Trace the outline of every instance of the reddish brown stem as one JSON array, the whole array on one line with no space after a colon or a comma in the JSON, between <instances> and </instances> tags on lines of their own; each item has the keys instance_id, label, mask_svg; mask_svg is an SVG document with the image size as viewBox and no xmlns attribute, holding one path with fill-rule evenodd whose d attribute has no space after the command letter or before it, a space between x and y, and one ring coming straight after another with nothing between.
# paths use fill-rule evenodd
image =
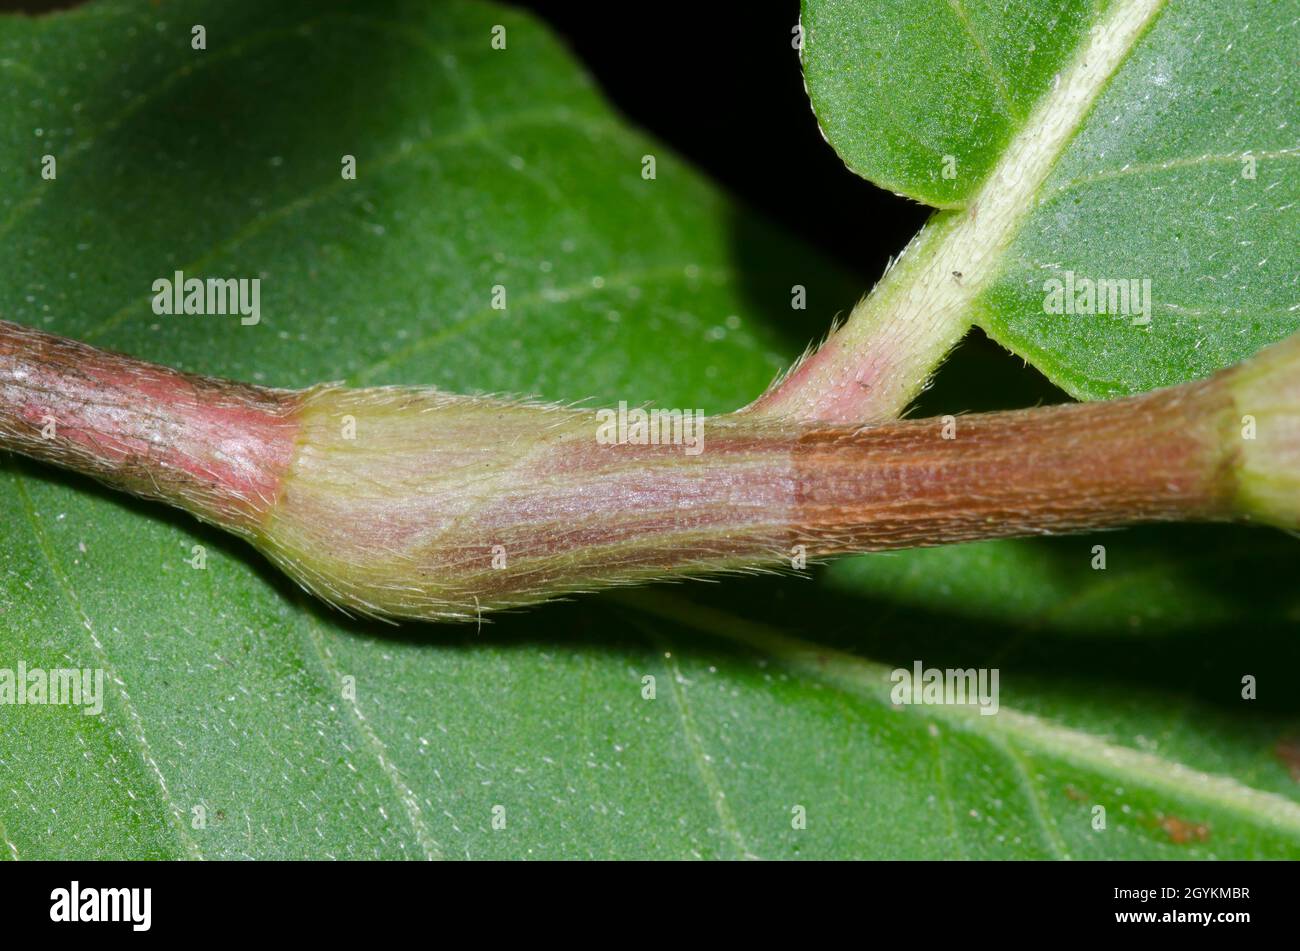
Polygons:
<instances>
[{"instance_id":1,"label":"reddish brown stem","mask_svg":"<svg viewBox=\"0 0 1300 951\"><path fill-rule=\"evenodd\" d=\"M292 456L299 394L190 375L102 350L74 341L0 321L0 447L90 475L127 492L177 505L233 530L248 530L274 503L279 479Z\"/></svg>"},{"instance_id":2,"label":"reddish brown stem","mask_svg":"<svg viewBox=\"0 0 1300 951\"><path fill-rule=\"evenodd\" d=\"M835 431L811 432L797 440L795 456L800 477L798 531L813 551L832 552L923 546L1003 536L1073 532L1149 521L1225 519L1233 515L1234 485L1224 436L1233 409L1230 394L1211 380L1117 401L881 425L847 436Z\"/></svg>"},{"instance_id":3,"label":"reddish brown stem","mask_svg":"<svg viewBox=\"0 0 1300 951\"><path fill-rule=\"evenodd\" d=\"M418 388L321 389L292 393L191 376L0 322L0 446L87 473L133 493L170 502L242 534L313 592L350 610L395 617L460 618L578 590L669 575L766 566L814 555L933 545L984 538L1096 529L1147 521L1232 518L1239 502L1236 392L1276 394L1300 357L1294 342L1239 380L1239 371L1126 400L857 428L791 422L742 413L708 419L698 456L675 445L603 444L593 412L455 396ZM1290 395L1263 406L1278 436L1252 464L1261 471L1287 470L1295 429Z\"/></svg>"}]
</instances>

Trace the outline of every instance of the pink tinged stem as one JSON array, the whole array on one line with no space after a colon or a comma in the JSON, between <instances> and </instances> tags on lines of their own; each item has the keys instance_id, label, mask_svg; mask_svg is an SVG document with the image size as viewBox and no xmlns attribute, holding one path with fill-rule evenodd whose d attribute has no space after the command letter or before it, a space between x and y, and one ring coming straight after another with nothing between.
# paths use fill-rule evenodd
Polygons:
<instances>
[{"instance_id":1,"label":"pink tinged stem","mask_svg":"<svg viewBox=\"0 0 1300 951\"><path fill-rule=\"evenodd\" d=\"M972 268L970 253L958 239L964 219L952 211L936 214L872 291L820 347L803 358L790 371L741 412L759 417L858 425L896 418L924 387L931 374L970 327L969 308L975 274L965 276L961 268Z\"/></svg>"},{"instance_id":2,"label":"pink tinged stem","mask_svg":"<svg viewBox=\"0 0 1300 951\"><path fill-rule=\"evenodd\" d=\"M187 375L0 322L0 447L89 474L132 493L172 503L247 537L303 586L348 611L395 618L462 619L571 592L668 576L787 565L797 557L942 544L985 538L1087 530L1150 521L1255 517L1290 525L1295 516L1299 394L1287 388L1300 362L1300 337L1214 378L1119 401L857 427L791 422L743 412L704 420L702 452L693 456L678 445L602 445L594 412L451 395L424 388L273 390ZM1260 440L1243 449L1237 431L1243 399L1259 412ZM1242 492L1243 471L1262 489Z\"/></svg>"},{"instance_id":3,"label":"pink tinged stem","mask_svg":"<svg viewBox=\"0 0 1300 951\"><path fill-rule=\"evenodd\" d=\"M0 320L0 447L83 473L134 494L179 506L233 531L247 534L274 504L282 475L293 455L299 394L189 375Z\"/></svg>"}]
</instances>

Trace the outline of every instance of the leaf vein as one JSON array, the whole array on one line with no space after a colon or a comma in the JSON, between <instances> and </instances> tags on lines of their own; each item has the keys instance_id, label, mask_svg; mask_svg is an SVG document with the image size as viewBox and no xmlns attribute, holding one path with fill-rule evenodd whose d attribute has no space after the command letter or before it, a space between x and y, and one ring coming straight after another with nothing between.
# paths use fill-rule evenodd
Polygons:
<instances>
[{"instance_id":1,"label":"leaf vein","mask_svg":"<svg viewBox=\"0 0 1300 951\"><path fill-rule=\"evenodd\" d=\"M1006 79L994 64L986 44L974 27L960 0L948 0L949 6L979 54L984 71L993 84L994 92L1002 107L1000 111L1009 119L1023 121L1024 115L1016 111L1009 97Z\"/></svg>"},{"instance_id":2,"label":"leaf vein","mask_svg":"<svg viewBox=\"0 0 1300 951\"><path fill-rule=\"evenodd\" d=\"M356 699L350 699L344 704L354 728L376 760L381 772L393 788L425 858L431 861L442 858L441 848L431 834L425 822L418 797L403 777L399 768L389 757L387 747L364 715ZM341 684L341 677L323 640L322 628L305 603L301 603L307 619L305 638L324 670L337 684Z\"/></svg>"},{"instance_id":3,"label":"leaf vein","mask_svg":"<svg viewBox=\"0 0 1300 951\"><path fill-rule=\"evenodd\" d=\"M88 633L94 654L104 670L106 678L113 685L121 701L142 759L155 781L168 812L174 830L191 858L201 859L202 855L196 843L186 830L184 821L185 813L171 795L165 777L153 755L145 730L142 717L132 701L123 681L117 673L96 634L92 622L53 553L48 537L37 517L29 493L17 472L10 471L10 476L39 550L56 584Z\"/></svg>"},{"instance_id":4,"label":"leaf vein","mask_svg":"<svg viewBox=\"0 0 1300 951\"><path fill-rule=\"evenodd\" d=\"M708 792L711 805L718 816L724 833L731 839L742 858L758 858L750 849L732 813L726 798L726 793L706 753L701 735L695 725L684 687L685 680L678 663L665 640L656 632L652 631L637 618L636 623L663 652L669 667L669 685L682 729L698 773Z\"/></svg>"}]
</instances>

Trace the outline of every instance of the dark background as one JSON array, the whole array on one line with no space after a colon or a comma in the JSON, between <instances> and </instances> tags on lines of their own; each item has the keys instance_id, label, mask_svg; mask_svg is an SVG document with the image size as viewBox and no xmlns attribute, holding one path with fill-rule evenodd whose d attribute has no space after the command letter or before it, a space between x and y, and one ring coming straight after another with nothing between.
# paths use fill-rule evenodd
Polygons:
<instances>
[{"instance_id":1,"label":"dark background","mask_svg":"<svg viewBox=\"0 0 1300 951\"><path fill-rule=\"evenodd\" d=\"M889 256L898 254L928 216L928 208L881 190L848 170L821 136L806 95L792 30L799 20L799 0L766 0L738 3L656 0L652 12L620 3L576 4L559 0L519 0L514 5L530 9L548 21L587 66L622 113L690 159L729 191L860 276L864 292L878 279Z\"/></svg>"}]
</instances>

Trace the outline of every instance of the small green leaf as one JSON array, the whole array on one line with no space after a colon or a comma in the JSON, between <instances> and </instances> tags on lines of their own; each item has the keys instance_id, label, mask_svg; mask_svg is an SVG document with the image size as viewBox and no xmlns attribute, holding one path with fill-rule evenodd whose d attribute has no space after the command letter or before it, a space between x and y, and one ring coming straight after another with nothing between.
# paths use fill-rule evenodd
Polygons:
<instances>
[{"instance_id":1,"label":"small green leaf","mask_svg":"<svg viewBox=\"0 0 1300 951\"><path fill-rule=\"evenodd\" d=\"M880 3L873 0L804 0L805 66L810 98L828 137L850 168L880 184L949 211L933 228L957 226L945 269L964 275L946 320L977 324L1073 395L1086 399L1126 395L1207 375L1300 328L1295 237L1300 228L1300 178L1293 169L1300 152L1300 113L1291 94L1300 26L1287 4L1256 0L1224 5L1209 0L1121 0L1096 6L1059 0L1012 5L986 0Z\"/></svg>"},{"instance_id":2,"label":"small green leaf","mask_svg":"<svg viewBox=\"0 0 1300 951\"><path fill-rule=\"evenodd\" d=\"M850 169L884 187L939 208L962 206L991 171L1013 137L1024 132L1033 107L1071 57L1100 12L1086 0L1016 0L1010 3L979 0L810 0L802 5L803 57L808 92L822 128Z\"/></svg>"}]
</instances>

